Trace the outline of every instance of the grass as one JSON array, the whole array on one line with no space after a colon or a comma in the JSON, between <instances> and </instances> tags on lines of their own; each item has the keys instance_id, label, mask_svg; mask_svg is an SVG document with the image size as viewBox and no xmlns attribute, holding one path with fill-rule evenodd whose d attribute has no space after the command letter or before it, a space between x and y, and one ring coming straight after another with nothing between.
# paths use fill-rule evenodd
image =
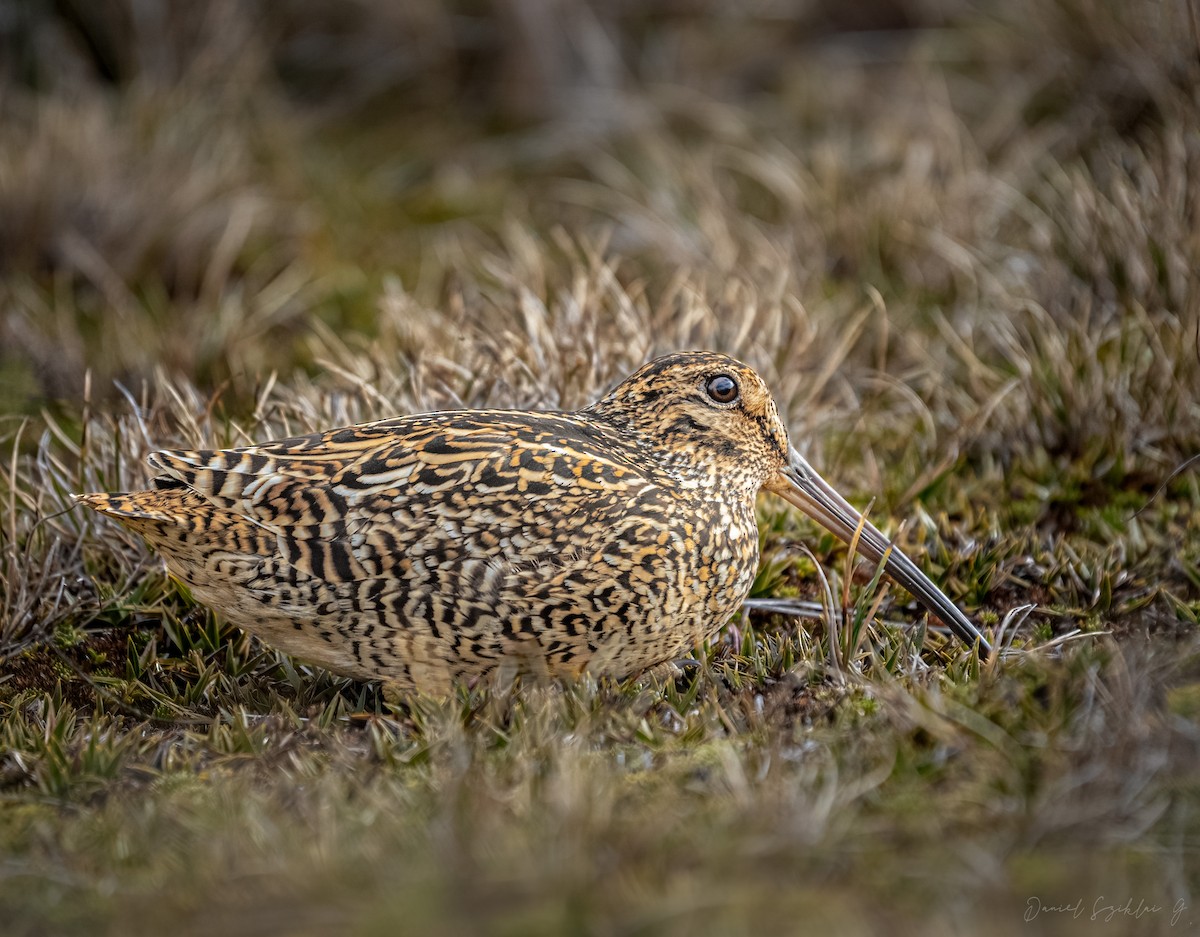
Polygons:
<instances>
[{"instance_id":1,"label":"grass","mask_svg":"<svg viewBox=\"0 0 1200 937\"><path fill-rule=\"evenodd\" d=\"M839 933L1165 933L1200 922L1200 489L1192 459L1200 449L1200 134L1200 47L1193 4L1108 2L887 4L851 23L823 3L769 15L662 5L607 11L564 2L543 26L521 3L380 5L287 0L266 19L245 5L214 2L170 15L119 2L95 18L70 5L26 5L0 38L0 320L0 905L8 933L264 933L725 934L827 930ZM657 352L697 346L729 351L765 375L801 449L1009 649L985 665L921 622L912 602L779 502L759 504L764 560L747 609L674 680L489 687L401 704L274 652L195 605L134 536L69 508L69 492L138 487L147 451L170 445L230 445L409 411L454 406L578 407Z\"/></svg>"}]
</instances>

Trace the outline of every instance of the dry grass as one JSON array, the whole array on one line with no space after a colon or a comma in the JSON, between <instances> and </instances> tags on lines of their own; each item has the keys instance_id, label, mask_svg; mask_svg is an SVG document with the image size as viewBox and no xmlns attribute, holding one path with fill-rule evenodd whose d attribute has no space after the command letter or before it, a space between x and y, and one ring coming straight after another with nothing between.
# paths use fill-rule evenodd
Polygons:
<instances>
[{"instance_id":1,"label":"dry grass","mask_svg":"<svg viewBox=\"0 0 1200 937\"><path fill-rule=\"evenodd\" d=\"M1097 897L1166 908L1110 927L1165 934L1177 901L1196 919L1200 718L1200 488L1188 459L1200 451L1200 44L1187 2L901 2L735 13L713 5L532 5L291 1L266 8L217 0L174 13L116 0L100 5L14 6L0 45L0 335L0 908L11 932L394 933L397 927L440 933L1012 933L1030 898L1085 905L1082 918L1043 912L1032 931L1090 934ZM134 537L69 509L68 492L138 486L147 450L167 445L233 444L403 412L456 405L579 406L656 352L693 346L727 350L759 367L812 460L902 538L907 550L1011 649L985 668L937 636L924 651L912 609L895 602L833 542L770 501L761 504L764 562L750 609L673 684L497 688L389 708L374 687L336 679L279 655L196 609Z\"/></svg>"}]
</instances>

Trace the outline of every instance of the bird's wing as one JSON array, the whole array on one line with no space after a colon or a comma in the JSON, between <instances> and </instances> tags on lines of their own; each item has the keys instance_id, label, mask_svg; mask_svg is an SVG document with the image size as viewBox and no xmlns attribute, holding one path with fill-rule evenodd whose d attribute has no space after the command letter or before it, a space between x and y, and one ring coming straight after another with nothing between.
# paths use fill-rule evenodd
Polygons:
<instances>
[{"instance_id":1,"label":"bird's wing","mask_svg":"<svg viewBox=\"0 0 1200 937\"><path fill-rule=\"evenodd\" d=\"M155 452L150 463L166 474L159 486L182 485L277 537L281 554L298 570L333 581L353 581L384 575L393 567L427 556L430 563L461 556L497 556L509 562L538 558L539 551L559 549L547 520L558 516L567 527L611 513L657 486L632 462L619 456L590 430L565 415L507 413L503 411L478 411L399 418L239 449Z\"/></svg>"}]
</instances>

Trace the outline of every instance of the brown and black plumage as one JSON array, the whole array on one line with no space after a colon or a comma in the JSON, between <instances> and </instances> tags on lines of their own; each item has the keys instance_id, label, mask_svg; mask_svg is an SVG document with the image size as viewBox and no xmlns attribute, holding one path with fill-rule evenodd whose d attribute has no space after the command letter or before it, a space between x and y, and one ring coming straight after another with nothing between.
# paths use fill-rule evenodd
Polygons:
<instances>
[{"instance_id":1,"label":"brown and black plumage","mask_svg":"<svg viewBox=\"0 0 1200 937\"><path fill-rule=\"evenodd\" d=\"M795 453L768 389L754 370L722 354L695 352L665 356L643 367L601 400L577 412L466 410L412 415L239 449L155 452L153 489L123 494L88 494L77 499L143 535L200 600L278 648L346 675L433 692L500 671L569 675L587 672L627 676L677 658L719 629L742 604L756 572L759 548L753 503L760 488L780 493L844 539L851 540L862 518ZM871 525L863 523L857 547L887 570L966 641L990 649L969 620Z\"/></svg>"}]
</instances>

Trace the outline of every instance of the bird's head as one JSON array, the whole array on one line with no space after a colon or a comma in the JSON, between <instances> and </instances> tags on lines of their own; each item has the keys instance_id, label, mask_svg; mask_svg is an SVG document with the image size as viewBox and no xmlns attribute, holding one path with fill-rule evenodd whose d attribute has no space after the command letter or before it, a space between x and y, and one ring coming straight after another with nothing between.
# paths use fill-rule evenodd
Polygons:
<instances>
[{"instance_id":1,"label":"bird's head","mask_svg":"<svg viewBox=\"0 0 1200 937\"><path fill-rule=\"evenodd\" d=\"M683 473L700 471L719 486L743 489L750 497L787 463L790 446L787 430L766 384L752 368L728 356L711 352L686 352L660 357L642 367L587 410L607 421L650 440L662 461Z\"/></svg>"}]
</instances>

